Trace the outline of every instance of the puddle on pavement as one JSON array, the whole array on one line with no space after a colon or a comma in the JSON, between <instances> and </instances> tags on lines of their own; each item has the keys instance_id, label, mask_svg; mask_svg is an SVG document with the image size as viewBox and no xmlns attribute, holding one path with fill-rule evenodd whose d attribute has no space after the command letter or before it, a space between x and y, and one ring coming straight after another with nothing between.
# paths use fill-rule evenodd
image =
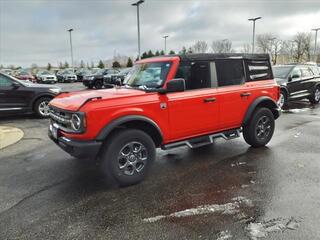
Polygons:
<instances>
[{"instance_id":1,"label":"puddle on pavement","mask_svg":"<svg viewBox=\"0 0 320 240\"><path fill-rule=\"evenodd\" d=\"M168 215L161 215L153 217L143 219L144 222L151 223L167 218L180 218L199 215L210 214L232 215L235 215L241 212L241 208L245 208L249 207L250 208L254 207L254 206L251 200L241 196L242 197L237 197L232 199L232 202L227 203L223 204L218 204L204 205L198 206L194 208L187 209L180 211L171 213Z\"/></svg>"},{"instance_id":2,"label":"puddle on pavement","mask_svg":"<svg viewBox=\"0 0 320 240\"><path fill-rule=\"evenodd\" d=\"M260 222L253 222L249 224L246 228L248 235L250 239L255 240L263 238L267 238L270 233L277 232L283 232L287 230L294 230L298 229L301 221L296 219L292 217L288 219L286 218L281 218L273 219L268 221Z\"/></svg>"}]
</instances>

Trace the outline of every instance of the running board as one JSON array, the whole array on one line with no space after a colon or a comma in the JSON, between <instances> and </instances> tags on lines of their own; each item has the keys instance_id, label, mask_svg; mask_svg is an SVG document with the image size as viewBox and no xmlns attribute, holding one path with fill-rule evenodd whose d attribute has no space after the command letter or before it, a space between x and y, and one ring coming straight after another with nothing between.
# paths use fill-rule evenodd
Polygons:
<instances>
[{"instance_id":1,"label":"running board","mask_svg":"<svg viewBox=\"0 0 320 240\"><path fill-rule=\"evenodd\" d=\"M240 129L235 129L222 132L203 136L185 140L177 142L167 144L162 146L162 149L166 150L174 148L183 146L187 146L191 148L195 148L203 146L210 144L212 144L216 138L222 138L226 140L230 140L235 138L240 137L241 129L239 128Z\"/></svg>"}]
</instances>

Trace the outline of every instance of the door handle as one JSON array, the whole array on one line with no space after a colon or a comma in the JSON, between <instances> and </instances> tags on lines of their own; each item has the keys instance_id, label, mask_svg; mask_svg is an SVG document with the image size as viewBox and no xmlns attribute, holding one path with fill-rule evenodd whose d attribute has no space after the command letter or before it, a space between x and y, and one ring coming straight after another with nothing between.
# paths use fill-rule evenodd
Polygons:
<instances>
[{"instance_id":1,"label":"door handle","mask_svg":"<svg viewBox=\"0 0 320 240\"><path fill-rule=\"evenodd\" d=\"M247 97L251 95L251 93L249 92L244 92L246 93L241 93L240 96L243 97Z\"/></svg>"},{"instance_id":2,"label":"door handle","mask_svg":"<svg viewBox=\"0 0 320 240\"><path fill-rule=\"evenodd\" d=\"M205 104L206 103L215 102L216 100L216 98L212 98L214 97L210 98L206 98L203 100Z\"/></svg>"}]
</instances>

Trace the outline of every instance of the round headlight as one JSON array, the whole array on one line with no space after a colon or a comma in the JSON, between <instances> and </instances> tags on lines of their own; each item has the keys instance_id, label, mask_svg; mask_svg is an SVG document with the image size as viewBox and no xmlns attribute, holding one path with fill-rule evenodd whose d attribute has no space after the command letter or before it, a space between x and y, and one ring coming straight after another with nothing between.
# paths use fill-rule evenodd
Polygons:
<instances>
[{"instance_id":1,"label":"round headlight","mask_svg":"<svg viewBox=\"0 0 320 240\"><path fill-rule=\"evenodd\" d=\"M79 131L81 127L81 121L80 117L76 114L72 114L71 121L71 125L74 130Z\"/></svg>"}]
</instances>

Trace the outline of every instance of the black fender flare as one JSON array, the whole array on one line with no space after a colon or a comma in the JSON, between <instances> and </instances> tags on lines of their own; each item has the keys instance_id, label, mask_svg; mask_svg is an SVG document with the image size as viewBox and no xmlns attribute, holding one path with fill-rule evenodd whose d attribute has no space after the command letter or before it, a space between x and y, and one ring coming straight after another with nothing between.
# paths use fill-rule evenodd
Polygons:
<instances>
[{"instance_id":1,"label":"black fender flare","mask_svg":"<svg viewBox=\"0 0 320 240\"><path fill-rule=\"evenodd\" d=\"M265 96L263 96L254 100L252 104L249 107L246 113L242 123L242 126L244 126L249 123L250 119L256 108L260 105L270 108L272 108L269 110L271 110L273 114L275 119L277 119L280 115L281 111L277 104L274 100L269 97Z\"/></svg>"},{"instance_id":2,"label":"black fender flare","mask_svg":"<svg viewBox=\"0 0 320 240\"><path fill-rule=\"evenodd\" d=\"M113 120L104 127L97 136L96 139L97 141L101 141L105 140L108 135L116 128L123 124L128 123L134 121L139 121L152 125L158 132L162 139L163 139L163 135L161 130L159 126L158 126L156 122L149 118L141 115L129 115L127 116L121 117L114 120Z\"/></svg>"}]
</instances>

